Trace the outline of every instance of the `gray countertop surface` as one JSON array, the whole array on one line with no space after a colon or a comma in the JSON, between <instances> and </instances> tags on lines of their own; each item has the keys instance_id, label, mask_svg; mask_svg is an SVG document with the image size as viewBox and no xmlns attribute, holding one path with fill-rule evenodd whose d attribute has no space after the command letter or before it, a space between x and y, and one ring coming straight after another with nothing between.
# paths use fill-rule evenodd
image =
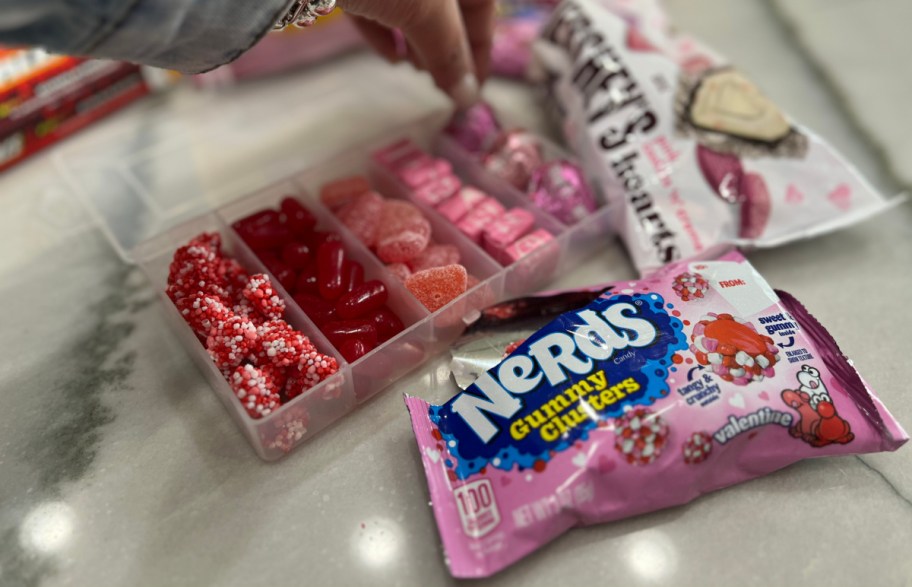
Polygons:
<instances>
[{"instance_id":1,"label":"gray countertop surface","mask_svg":"<svg viewBox=\"0 0 912 587\"><path fill-rule=\"evenodd\" d=\"M452 394L443 357L427 363L283 461L270 465L258 459L162 319L154 289L137 270L123 263L61 183L48 157L41 157L0 178L0 302L2 310L0 378L0 585L199 585L450 584L421 466L400 395L406 390L440 401ZM761 479L706 496L689 505L602 526L574 530L483 584L562 585L590 583L604 585L912 585L912 451L907 446L896 453L807 461ZM912 396L909 392L912 319L912 207L904 205L866 223L832 235L748 256L770 283L797 296L825 324L901 423L912 427ZM870 148L764 1L674 0L668 6L679 23L726 53L794 116L830 140L888 194L898 189ZM609 243L605 250L563 278L562 285L581 285L634 276L620 244ZM543 125L529 90L502 82L487 88L490 98L528 126ZM328 67L385 67L368 56L355 56ZM281 82L286 89L321 74L318 70ZM271 89L266 82L243 92L247 100ZM425 83L425 110L441 105ZM142 107L124 116L144 116Z\"/></svg>"}]
</instances>

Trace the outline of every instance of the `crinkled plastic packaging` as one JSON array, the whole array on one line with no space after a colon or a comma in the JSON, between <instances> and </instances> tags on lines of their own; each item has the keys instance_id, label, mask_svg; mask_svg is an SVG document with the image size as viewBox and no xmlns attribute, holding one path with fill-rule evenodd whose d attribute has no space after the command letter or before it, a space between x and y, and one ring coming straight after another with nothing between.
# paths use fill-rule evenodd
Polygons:
<instances>
[{"instance_id":1,"label":"crinkled plastic packaging","mask_svg":"<svg viewBox=\"0 0 912 587\"><path fill-rule=\"evenodd\" d=\"M607 522L689 502L699 495L773 472L805 458L897 450L909 437L877 398L827 332L791 294L774 291L740 254L732 251L715 261L677 262L643 280L616 283L588 305L563 314L523 340L508 344L507 356L443 406L430 405L418 397L406 397L450 571L457 577L484 577L501 570L575 526Z\"/></svg>"},{"instance_id":2,"label":"crinkled plastic packaging","mask_svg":"<svg viewBox=\"0 0 912 587\"><path fill-rule=\"evenodd\" d=\"M535 47L539 74L548 84L548 92L563 120L564 133L591 178L610 202L623 202L624 215L619 220L620 234L642 275L672 261L705 256L719 245L770 247L844 227L882 211L891 206L834 149L810 131L791 120L744 75L695 39L673 32L656 1L567 0L560 5L542 31Z\"/></svg>"}]
</instances>

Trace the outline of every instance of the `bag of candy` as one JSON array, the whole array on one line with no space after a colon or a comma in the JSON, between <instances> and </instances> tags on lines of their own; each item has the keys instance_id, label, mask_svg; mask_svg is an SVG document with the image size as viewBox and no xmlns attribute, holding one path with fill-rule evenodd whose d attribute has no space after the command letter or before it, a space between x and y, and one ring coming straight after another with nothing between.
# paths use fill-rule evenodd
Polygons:
<instances>
[{"instance_id":1,"label":"bag of candy","mask_svg":"<svg viewBox=\"0 0 912 587\"><path fill-rule=\"evenodd\" d=\"M891 207L834 149L810 131L791 120L744 75L695 39L673 32L656 1L626 2L619 0L565 0L552 15L535 46L538 76L547 82L548 93L563 120L563 131L590 177L607 200L621 204L625 212L619 222L619 232L642 275L674 260L698 257L720 244L769 247L831 231L862 220Z\"/></svg>"},{"instance_id":2,"label":"bag of candy","mask_svg":"<svg viewBox=\"0 0 912 587\"><path fill-rule=\"evenodd\" d=\"M909 439L818 321L791 295L774 291L739 253L731 252L714 261L677 262L640 281L616 283L588 305L563 314L521 341L507 342L506 356L443 406L430 405L417 397L406 397L450 571L457 577L484 577L501 570L574 526L602 523L689 502L700 495L773 472L805 458L896 450Z\"/></svg>"}]
</instances>

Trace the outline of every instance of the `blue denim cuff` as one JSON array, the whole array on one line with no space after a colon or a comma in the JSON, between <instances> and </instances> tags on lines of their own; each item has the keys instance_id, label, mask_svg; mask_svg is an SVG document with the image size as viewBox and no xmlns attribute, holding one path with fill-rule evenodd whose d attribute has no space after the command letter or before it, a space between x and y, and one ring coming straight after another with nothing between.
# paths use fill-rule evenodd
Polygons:
<instances>
[{"instance_id":1,"label":"blue denim cuff","mask_svg":"<svg viewBox=\"0 0 912 587\"><path fill-rule=\"evenodd\" d=\"M53 52L130 61L192 73L204 72L231 61L248 49L267 33L289 5L289 0L0 0L0 43L6 44L42 46Z\"/></svg>"}]
</instances>

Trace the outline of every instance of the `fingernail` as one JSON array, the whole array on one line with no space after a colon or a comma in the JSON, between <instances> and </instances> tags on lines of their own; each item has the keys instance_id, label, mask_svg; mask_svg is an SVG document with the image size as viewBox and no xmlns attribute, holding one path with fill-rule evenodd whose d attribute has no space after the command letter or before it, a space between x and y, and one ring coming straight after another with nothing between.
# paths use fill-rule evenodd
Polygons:
<instances>
[{"instance_id":1,"label":"fingernail","mask_svg":"<svg viewBox=\"0 0 912 587\"><path fill-rule=\"evenodd\" d=\"M467 73L457 84L450 89L449 94L458 109L463 110L468 108L475 104L479 99L479 85L476 76L472 73Z\"/></svg>"}]
</instances>

